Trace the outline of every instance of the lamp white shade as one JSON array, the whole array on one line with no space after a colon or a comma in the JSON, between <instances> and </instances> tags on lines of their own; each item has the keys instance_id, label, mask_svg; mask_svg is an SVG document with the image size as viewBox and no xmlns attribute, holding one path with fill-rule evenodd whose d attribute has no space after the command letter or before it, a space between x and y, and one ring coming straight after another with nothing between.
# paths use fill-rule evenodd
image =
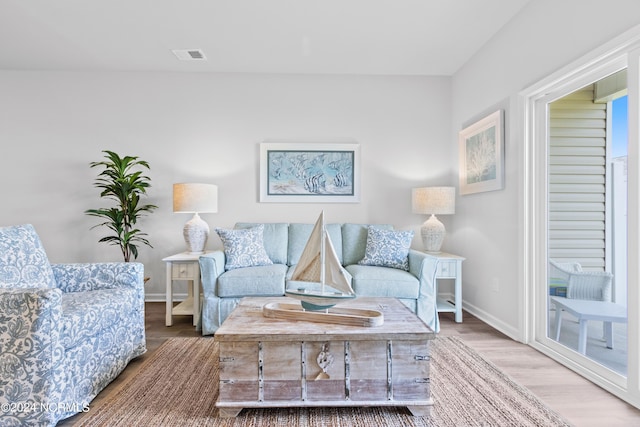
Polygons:
<instances>
[{"instance_id":1,"label":"lamp white shade","mask_svg":"<svg viewBox=\"0 0 640 427\"><path fill-rule=\"evenodd\" d=\"M423 187L412 189L412 209L413 213L422 214L455 214L455 187Z\"/></svg>"},{"instance_id":2,"label":"lamp white shade","mask_svg":"<svg viewBox=\"0 0 640 427\"><path fill-rule=\"evenodd\" d=\"M181 183L173 185L173 211L177 213L194 213L194 215L185 225L183 229L183 235L189 252L193 254L203 253L207 242L210 230L208 225L205 221L201 219L198 213L213 213L217 212L217 200L218 190L217 186L212 184L192 183Z\"/></svg>"},{"instance_id":3,"label":"lamp white shade","mask_svg":"<svg viewBox=\"0 0 640 427\"><path fill-rule=\"evenodd\" d=\"M217 204L218 200L218 188L215 184L192 183L178 183L173 185L173 212L180 213L213 213L217 212L218 208Z\"/></svg>"},{"instance_id":4,"label":"lamp white shade","mask_svg":"<svg viewBox=\"0 0 640 427\"><path fill-rule=\"evenodd\" d=\"M430 218L421 226L421 235L425 251L439 253L446 233L444 225L437 218L435 214L455 214L455 187L424 187L412 189L412 209L413 213L424 214L431 214Z\"/></svg>"}]
</instances>

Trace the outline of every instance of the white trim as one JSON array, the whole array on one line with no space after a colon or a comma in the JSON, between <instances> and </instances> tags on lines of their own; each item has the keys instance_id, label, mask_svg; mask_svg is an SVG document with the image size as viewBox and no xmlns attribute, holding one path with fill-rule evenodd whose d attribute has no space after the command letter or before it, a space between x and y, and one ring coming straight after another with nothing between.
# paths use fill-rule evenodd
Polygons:
<instances>
[{"instance_id":1,"label":"white trim","mask_svg":"<svg viewBox=\"0 0 640 427\"><path fill-rule=\"evenodd\" d=\"M606 198L605 207L605 242L612 242L613 232L612 226L613 212L613 194L612 190L613 186L612 182L613 178L612 153L612 143L613 145L612 130L613 114L612 101L608 101L606 112L605 161L605 194ZM613 268L612 258L613 248L611 244L606 244L605 249L605 271L611 272Z\"/></svg>"},{"instance_id":2,"label":"white trim","mask_svg":"<svg viewBox=\"0 0 640 427\"><path fill-rule=\"evenodd\" d=\"M635 309L629 312L629 368L627 384L621 384L619 377L604 368L594 366L593 362L567 349L547 337L546 301L546 288L535 284L546 283L547 255L546 241L547 207L547 180L546 161L547 142L546 104L627 66L627 56L635 49L640 50L640 26L636 26L608 43L519 93L516 100L518 104L517 134L523 137L524 144L520 154L522 203L522 210L519 220L522 232L520 252L522 256L521 275L524 285L520 307L523 340L527 343L636 407L640 407L639 370L640 315ZM629 187L630 198L628 215L630 228L629 233L629 259L637 259L640 252L640 228L637 220L640 216L638 203L640 155L637 148L640 138L640 132L637 120L630 120ZM629 61L629 100L636 94L634 107L629 106L629 117L639 117L638 99L640 66L637 57ZM629 307L638 306L640 302L640 292L636 286L630 286L629 291ZM640 278L640 266L636 262L629 272L629 283L637 283Z\"/></svg>"},{"instance_id":3,"label":"white trim","mask_svg":"<svg viewBox=\"0 0 640 427\"><path fill-rule=\"evenodd\" d=\"M628 119L628 172L627 179L628 189L627 222L628 242L627 251L629 260L638 260L640 256L640 156L640 104L640 46L628 53ZM635 402L633 405L640 408L640 313L637 309L640 305L640 289L638 285L640 281L640 262L628 262L627 282L634 285L627 287L627 306L635 308L628 311L628 357L629 363L627 376L628 380L628 391Z\"/></svg>"},{"instance_id":4,"label":"white trim","mask_svg":"<svg viewBox=\"0 0 640 427\"><path fill-rule=\"evenodd\" d=\"M166 302L167 298L165 292L159 293L145 293L145 302ZM187 299L188 295L185 293L175 293L173 297L173 302L183 301Z\"/></svg>"},{"instance_id":5,"label":"white trim","mask_svg":"<svg viewBox=\"0 0 640 427\"><path fill-rule=\"evenodd\" d=\"M581 375L627 401L620 395L626 393L627 380L619 374L609 370L603 366L584 356L576 358L576 352L563 346L551 346L544 343L533 342L529 345L537 350L548 356ZM589 369L585 370L586 365Z\"/></svg>"},{"instance_id":6,"label":"white trim","mask_svg":"<svg viewBox=\"0 0 640 427\"><path fill-rule=\"evenodd\" d=\"M526 146L519 152L520 168L521 172L518 176L518 188L522 190L518 192L518 207L519 229L522 233L520 239L522 243L518 248L518 268L521 286L518 287L519 318L518 316L519 342L530 343L530 309L528 302L530 300L528 279L531 275L530 268L531 251L528 242L533 241L530 228L525 226L531 222L532 207L528 192L531 166L531 159ZM512 140L526 141L529 132L528 125L529 121L523 118L529 117L528 106L523 97L519 95L512 98L511 103L518 125L512 127Z\"/></svg>"},{"instance_id":7,"label":"white trim","mask_svg":"<svg viewBox=\"0 0 640 427\"><path fill-rule=\"evenodd\" d=\"M495 317L489 313L473 305L463 301L463 309L488 325L516 341L521 341L519 331L511 325L508 324Z\"/></svg>"},{"instance_id":8,"label":"white trim","mask_svg":"<svg viewBox=\"0 0 640 427\"><path fill-rule=\"evenodd\" d=\"M571 84L571 82L584 82L583 86L593 82L593 78L585 77L585 73L597 71L601 67L608 65L607 62L612 60L617 59L622 61L622 66L618 70L624 67L625 58L627 53L633 49L636 44L640 43L640 24L631 29L602 46L593 50L592 52L562 68L554 73L520 92L519 95L525 97L533 97L538 98L548 94L551 90L558 91L564 87ZM574 89L565 89L565 94L570 93Z\"/></svg>"}]
</instances>

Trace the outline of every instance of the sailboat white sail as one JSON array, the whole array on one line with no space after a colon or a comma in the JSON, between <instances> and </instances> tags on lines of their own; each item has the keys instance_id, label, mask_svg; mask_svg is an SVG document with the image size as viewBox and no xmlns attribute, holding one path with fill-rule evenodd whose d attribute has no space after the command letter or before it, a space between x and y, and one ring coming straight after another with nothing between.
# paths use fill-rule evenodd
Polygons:
<instances>
[{"instance_id":1,"label":"sailboat white sail","mask_svg":"<svg viewBox=\"0 0 640 427\"><path fill-rule=\"evenodd\" d=\"M325 310L345 299L355 299L355 293L351 286L350 281L338 258L324 223L324 212L321 212L290 280L288 288L284 291L287 296L301 300L302 307L307 310Z\"/></svg>"}]
</instances>

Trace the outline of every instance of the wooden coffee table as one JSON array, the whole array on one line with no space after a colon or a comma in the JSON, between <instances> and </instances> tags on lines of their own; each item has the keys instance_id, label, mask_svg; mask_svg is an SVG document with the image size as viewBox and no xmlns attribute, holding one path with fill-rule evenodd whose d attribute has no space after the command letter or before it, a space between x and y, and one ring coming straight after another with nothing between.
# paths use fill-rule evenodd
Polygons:
<instances>
[{"instance_id":1,"label":"wooden coffee table","mask_svg":"<svg viewBox=\"0 0 640 427\"><path fill-rule=\"evenodd\" d=\"M430 396L429 369L430 358L429 341L435 337L434 332L398 300L391 298L358 298L338 306L382 311L385 323L374 327L349 326L268 318L263 315L263 306L270 302L296 302L288 298L263 298L245 297L216 332L214 339L219 342L220 362L219 396L216 404L222 417L234 417L244 408L282 407L405 406L415 415L428 415L433 402Z\"/></svg>"}]
</instances>

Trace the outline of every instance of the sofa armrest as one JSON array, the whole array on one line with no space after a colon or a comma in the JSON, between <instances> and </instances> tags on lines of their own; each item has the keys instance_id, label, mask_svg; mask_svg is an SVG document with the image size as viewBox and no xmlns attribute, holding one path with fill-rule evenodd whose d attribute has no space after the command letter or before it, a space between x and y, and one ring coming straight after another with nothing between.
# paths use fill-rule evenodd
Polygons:
<instances>
[{"instance_id":1,"label":"sofa armrest","mask_svg":"<svg viewBox=\"0 0 640 427\"><path fill-rule=\"evenodd\" d=\"M200 266L202 287L204 296L217 296L217 278L224 272L225 260L225 256L223 251L219 250L204 254L199 257L199 262Z\"/></svg>"},{"instance_id":2,"label":"sofa armrest","mask_svg":"<svg viewBox=\"0 0 640 427\"><path fill-rule=\"evenodd\" d=\"M0 366L0 403L8 407L9 411L2 414L3 417L13 417L21 425L48 425L55 424L54 413L47 411L25 411L20 408L35 408L41 404L54 404L62 402L62 397L66 395L64 387L66 383L63 361L64 357L64 349L60 340L60 330L62 310L61 305L62 290L47 288L25 288L23 289L0 289Z\"/></svg>"},{"instance_id":3,"label":"sofa armrest","mask_svg":"<svg viewBox=\"0 0 640 427\"><path fill-rule=\"evenodd\" d=\"M423 252L412 249L409 252L409 272L419 279L419 294L416 309L416 314L435 332L439 332L439 320L437 310L437 293L436 278L438 258Z\"/></svg>"},{"instance_id":4,"label":"sofa armrest","mask_svg":"<svg viewBox=\"0 0 640 427\"><path fill-rule=\"evenodd\" d=\"M233 298L222 298L218 297L218 277L224 272L225 262L225 256L223 251L220 250L204 254L199 257L199 261L201 276L201 281L203 292L202 307L200 313L201 317L199 321L200 328L203 335L212 335L218 329L232 308L237 304L237 300Z\"/></svg>"}]
</instances>

